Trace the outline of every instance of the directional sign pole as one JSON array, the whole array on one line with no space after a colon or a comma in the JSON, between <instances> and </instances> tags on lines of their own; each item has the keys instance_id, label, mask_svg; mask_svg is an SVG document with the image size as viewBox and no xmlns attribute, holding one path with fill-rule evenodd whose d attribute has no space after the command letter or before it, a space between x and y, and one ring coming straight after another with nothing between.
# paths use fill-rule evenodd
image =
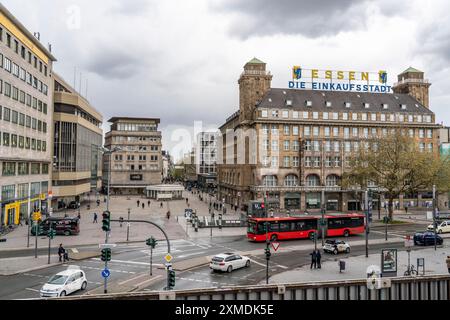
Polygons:
<instances>
[{"instance_id":1,"label":"directional sign pole","mask_svg":"<svg viewBox=\"0 0 450 320\"><path fill-rule=\"evenodd\" d=\"M39 230L38 226L38 222L39 221L35 220L35 258L37 258L37 254L38 240L37 241L38 236L38 232Z\"/></svg>"},{"instance_id":2,"label":"directional sign pole","mask_svg":"<svg viewBox=\"0 0 450 320\"><path fill-rule=\"evenodd\" d=\"M152 276L152 258L153 246L150 246L150 276Z\"/></svg>"}]
</instances>

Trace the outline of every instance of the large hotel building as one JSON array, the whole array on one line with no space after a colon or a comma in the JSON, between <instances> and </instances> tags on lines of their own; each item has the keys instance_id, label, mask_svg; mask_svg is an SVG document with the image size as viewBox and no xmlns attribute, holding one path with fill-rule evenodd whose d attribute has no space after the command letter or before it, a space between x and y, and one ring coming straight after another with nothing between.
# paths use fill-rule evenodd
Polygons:
<instances>
[{"instance_id":1,"label":"large hotel building","mask_svg":"<svg viewBox=\"0 0 450 320\"><path fill-rule=\"evenodd\" d=\"M359 200L352 191L341 188L340 181L344 172L349 169L349 156L363 145L365 139L383 134L400 125L407 129L409 135L416 138L421 150L438 152L438 130L440 126L435 123L435 115L429 108L428 90L430 85L421 71L410 67L398 76L398 81L393 87L393 93L344 92L271 88L272 75L266 71L266 64L256 58L246 63L239 79L239 110L229 117L220 128L222 135L221 147L223 156L218 163L219 197L227 203L242 206L253 200L263 200L264 194L268 195L267 201L271 207L283 209L315 210L323 205L327 210L347 211L360 209ZM402 195L399 200L401 208L406 201L430 197L428 192L416 195ZM249 132L256 132L256 140L251 141ZM375 200L374 209L379 206ZM322 191L325 196L322 200Z\"/></svg>"},{"instance_id":2,"label":"large hotel building","mask_svg":"<svg viewBox=\"0 0 450 320\"><path fill-rule=\"evenodd\" d=\"M153 118L119 117L114 117L108 120L111 124L111 130L105 134L105 147L110 150L120 147L120 150L112 153L110 165L109 161L110 157L108 153L103 156L103 187L106 192L108 181L109 168L111 168L110 186L111 194L143 194L146 186L151 185L160 184L162 180L163 167L162 166L162 153L161 132L157 130L161 119Z\"/></svg>"},{"instance_id":3,"label":"large hotel building","mask_svg":"<svg viewBox=\"0 0 450 320\"><path fill-rule=\"evenodd\" d=\"M17 224L20 216L25 218L35 209L46 209L48 192L51 180L51 164L52 144L51 133L53 129L52 123L53 105L53 89L52 64L55 60L54 56L0 3L0 135L0 160L1 168L0 189L1 225L12 224Z\"/></svg>"}]
</instances>

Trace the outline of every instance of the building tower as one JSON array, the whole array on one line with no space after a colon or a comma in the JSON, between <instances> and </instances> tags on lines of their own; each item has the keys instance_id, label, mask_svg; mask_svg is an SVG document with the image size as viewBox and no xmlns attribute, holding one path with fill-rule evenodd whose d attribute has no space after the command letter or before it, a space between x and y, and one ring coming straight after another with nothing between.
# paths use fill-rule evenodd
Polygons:
<instances>
[{"instance_id":1,"label":"building tower","mask_svg":"<svg viewBox=\"0 0 450 320\"><path fill-rule=\"evenodd\" d=\"M411 95L413 97L425 107L429 108L429 88L431 84L428 81L428 79L424 79L424 74L423 72L411 67L405 70L405 71L398 75L398 81L392 88L394 93L403 93Z\"/></svg>"},{"instance_id":2,"label":"building tower","mask_svg":"<svg viewBox=\"0 0 450 320\"><path fill-rule=\"evenodd\" d=\"M260 101L265 93L270 89L272 76L270 72L266 72L266 63L263 62L256 58L254 58L244 65L244 71L241 75L238 81L239 87L239 106L240 114L239 123L245 123L253 119L253 113L256 103Z\"/></svg>"}]
</instances>

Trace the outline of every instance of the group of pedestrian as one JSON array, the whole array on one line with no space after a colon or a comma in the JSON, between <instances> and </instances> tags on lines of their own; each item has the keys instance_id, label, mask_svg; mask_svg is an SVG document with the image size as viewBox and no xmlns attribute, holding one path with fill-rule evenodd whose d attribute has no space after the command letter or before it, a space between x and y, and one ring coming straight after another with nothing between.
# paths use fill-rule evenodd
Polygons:
<instances>
[{"instance_id":1,"label":"group of pedestrian","mask_svg":"<svg viewBox=\"0 0 450 320\"><path fill-rule=\"evenodd\" d=\"M321 254L319 250L317 249L315 249L311 254L310 252L311 258L311 264L310 268L311 270L314 266L314 269L321 269Z\"/></svg>"}]
</instances>

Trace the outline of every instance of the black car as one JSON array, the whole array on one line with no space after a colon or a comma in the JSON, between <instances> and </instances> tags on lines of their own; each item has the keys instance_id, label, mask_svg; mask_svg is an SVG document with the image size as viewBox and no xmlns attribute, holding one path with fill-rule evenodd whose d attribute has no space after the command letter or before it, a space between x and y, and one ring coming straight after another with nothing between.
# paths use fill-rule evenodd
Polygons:
<instances>
[{"instance_id":1,"label":"black car","mask_svg":"<svg viewBox=\"0 0 450 320\"><path fill-rule=\"evenodd\" d=\"M80 207L80 203L76 201L71 201L68 206L68 208L73 209L78 209Z\"/></svg>"},{"instance_id":2,"label":"black car","mask_svg":"<svg viewBox=\"0 0 450 320\"><path fill-rule=\"evenodd\" d=\"M430 245L434 245L435 241L435 234L432 232L424 232L420 233L416 233L413 238L415 246L416 245L423 245L425 246ZM436 244L438 245L442 245L443 243L443 238L438 235L436 235Z\"/></svg>"},{"instance_id":3,"label":"black car","mask_svg":"<svg viewBox=\"0 0 450 320\"><path fill-rule=\"evenodd\" d=\"M57 235L66 235L66 236L79 234L80 230L80 220L76 217L65 217L63 218L51 217L45 219L40 223L41 231L38 235L47 235L51 225L53 230L55 230ZM35 235L35 228L30 228L31 235Z\"/></svg>"}]
</instances>

